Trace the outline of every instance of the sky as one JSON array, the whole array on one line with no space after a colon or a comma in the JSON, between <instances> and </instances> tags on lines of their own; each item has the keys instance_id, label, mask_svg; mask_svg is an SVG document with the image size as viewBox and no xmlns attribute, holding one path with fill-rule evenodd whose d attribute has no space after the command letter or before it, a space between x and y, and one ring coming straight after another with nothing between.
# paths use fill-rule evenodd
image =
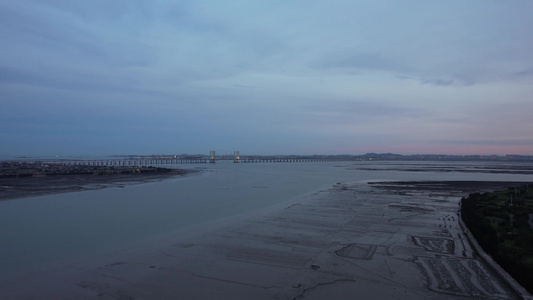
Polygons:
<instances>
[{"instance_id":1,"label":"sky","mask_svg":"<svg viewBox=\"0 0 533 300\"><path fill-rule=\"evenodd\" d=\"M208 155L211 149L219 153L264 154L363 154L369 152L411 154L533 154L533 1L520 0L372 1L230 1L102 0L82 1L60 0L0 0L0 156L152 154L196 153Z\"/></svg>"}]
</instances>

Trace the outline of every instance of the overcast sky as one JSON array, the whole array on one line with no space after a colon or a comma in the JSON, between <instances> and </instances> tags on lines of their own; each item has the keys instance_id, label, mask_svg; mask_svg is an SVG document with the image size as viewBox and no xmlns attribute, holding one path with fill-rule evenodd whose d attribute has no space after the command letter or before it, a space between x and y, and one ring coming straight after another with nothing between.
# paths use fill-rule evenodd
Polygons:
<instances>
[{"instance_id":1,"label":"overcast sky","mask_svg":"<svg viewBox=\"0 0 533 300\"><path fill-rule=\"evenodd\" d=\"M533 1L519 0L447 1L169 1L99 0L83 1L61 0L0 0L0 155L154 154L228 152L239 150L242 154L361 154L371 152L462 154L533 154Z\"/></svg>"}]
</instances>

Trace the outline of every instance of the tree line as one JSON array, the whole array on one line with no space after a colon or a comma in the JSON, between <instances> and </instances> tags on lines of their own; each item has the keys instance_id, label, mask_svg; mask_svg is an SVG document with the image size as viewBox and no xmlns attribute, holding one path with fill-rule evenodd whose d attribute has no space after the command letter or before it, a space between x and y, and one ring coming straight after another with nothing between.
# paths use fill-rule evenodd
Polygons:
<instances>
[{"instance_id":1,"label":"tree line","mask_svg":"<svg viewBox=\"0 0 533 300\"><path fill-rule=\"evenodd\" d=\"M533 186L525 185L501 191L482 193L474 193L461 200L461 211L462 219L483 249L503 268L525 288L533 294Z\"/></svg>"}]
</instances>

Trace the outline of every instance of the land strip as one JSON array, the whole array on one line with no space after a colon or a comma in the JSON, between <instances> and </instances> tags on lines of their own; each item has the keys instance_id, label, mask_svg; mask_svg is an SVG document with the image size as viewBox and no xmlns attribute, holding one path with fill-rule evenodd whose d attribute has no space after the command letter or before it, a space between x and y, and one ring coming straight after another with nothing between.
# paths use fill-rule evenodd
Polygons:
<instances>
[{"instance_id":1,"label":"land strip","mask_svg":"<svg viewBox=\"0 0 533 300\"><path fill-rule=\"evenodd\" d=\"M50 171L31 171L37 173L30 173L21 168L18 174L28 174L28 176L8 176L0 177L0 200L5 200L69 192L101 189L111 187L122 187L126 185L161 180L175 176L189 174L197 171L188 169L145 168L119 167L104 167L82 166L70 166L73 168Z\"/></svg>"}]
</instances>

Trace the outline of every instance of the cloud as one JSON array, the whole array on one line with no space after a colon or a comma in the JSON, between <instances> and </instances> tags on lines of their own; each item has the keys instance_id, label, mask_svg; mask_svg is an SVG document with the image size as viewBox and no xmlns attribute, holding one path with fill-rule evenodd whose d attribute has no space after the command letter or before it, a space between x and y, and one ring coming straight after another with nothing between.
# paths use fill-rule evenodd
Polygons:
<instances>
[{"instance_id":1,"label":"cloud","mask_svg":"<svg viewBox=\"0 0 533 300\"><path fill-rule=\"evenodd\" d=\"M343 1L323 2L285 1L254 2L184 1L102 1L80 2L63 0L0 2L0 37L5 42L0 51L0 86L2 90L2 110L0 114L0 143L18 145L27 152L37 148L29 137L53 136L58 148L67 143L86 146L100 137L120 152L120 140L141 150L149 148L140 142L128 143L142 133L152 144L164 147L188 147L200 150L207 145L223 145L228 149L233 142L247 150L264 149L281 153L286 149L362 149L365 143L379 147L430 143L479 140L487 142L529 140L530 116L533 111L530 102L533 61L532 4L524 2L510 4L492 0L484 3L457 1L435 2Z\"/></svg>"},{"instance_id":2,"label":"cloud","mask_svg":"<svg viewBox=\"0 0 533 300\"><path fill-rule=\"evenodd\" d=\"M454 84L455 79L424 79L420 81L423 84L431 84L439 86L448 86Z\"/></svg>"},{"instance_id":3,"label":"cloud","mask_svg":"<svg viewBox=\"0 0 533 300\"><path fill-rule=\"evenodd\" d=\"M458 140L448 141L449 143L463 145L487 145L510 146L533 146L533 138L529 139L501 139L479 140Z\"/></svg>"}]
</instances>

